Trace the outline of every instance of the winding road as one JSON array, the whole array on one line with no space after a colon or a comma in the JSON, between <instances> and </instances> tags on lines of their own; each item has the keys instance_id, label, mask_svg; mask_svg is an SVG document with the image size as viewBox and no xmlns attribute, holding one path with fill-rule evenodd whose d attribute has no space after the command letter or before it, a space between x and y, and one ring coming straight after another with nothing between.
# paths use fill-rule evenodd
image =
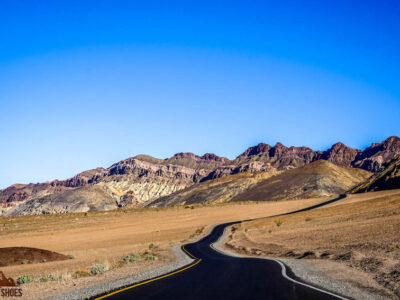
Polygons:
<instances>
[{"instance_id":1,"label":"winding road","mask_svg":"<svg viewBox=\"0 0 400 300\"><path fill-rule=\"evenodd\" d=\"M241 222L232 222L218 225L206 236L196 242L184 245L182 249L195 260L192 264L163 276L130 286L96 299L202 299L320 299L346 299L340 296L306 284L294 276L290 269L278 261L258 258L244 258L230 256L218 251L211 247L222 235L226 227ZM291 214L320 207L341 199L345 196L341 196L335 199L304 209L286 214Z\"/></svg>"}]
</instances>

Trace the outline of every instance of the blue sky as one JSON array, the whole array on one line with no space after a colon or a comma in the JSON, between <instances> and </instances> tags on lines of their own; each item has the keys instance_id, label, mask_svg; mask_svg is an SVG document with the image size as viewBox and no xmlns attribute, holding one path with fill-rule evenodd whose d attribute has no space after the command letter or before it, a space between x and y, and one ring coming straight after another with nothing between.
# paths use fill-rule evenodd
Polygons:
<instances>
[{"instance_id":1,"label":"blue sky","mask_svg":"<svg viewBox=\"0 0 400 300\"><path fill-rule=\"evenodd\" d=\"M339 140L352 147L364 148L372 142L380 141L391 135L400 135L400 1L287 1L283 3L264 1L201 1L194 3L187 1L0 1L0 137L3 145L0 154L0 189L14 183L25 183L67 178L81 171L101 166L106 167L120 160L143 152L163 159L183 150L200 154L211 152L232 158L258 142L274 144L279 141L286 145L305 146L323 150Z\"/></svg>"}]
</instances>

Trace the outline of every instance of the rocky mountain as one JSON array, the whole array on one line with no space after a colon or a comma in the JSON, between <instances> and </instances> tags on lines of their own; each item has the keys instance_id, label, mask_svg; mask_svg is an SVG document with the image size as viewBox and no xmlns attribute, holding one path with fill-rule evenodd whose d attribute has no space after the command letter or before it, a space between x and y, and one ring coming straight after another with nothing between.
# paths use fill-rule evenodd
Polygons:
<instances>
[{"instance_id":1,"label":"rocky mountain","mask_svg":"<svg viewBox=\"0 0 400 300\"><path fill-rule=\"evenodd\" d=\"M123 160L113 165L106 169L100 168L83 172L71 178L64 180L57 180L45 183L22 185L14 185L4 190L0 191L0 202L3 215L8 214L12 214L16 207L27 201L38 199L38 203L42 203L44 199L55 201L61 198L57 197L48 198L49 195L71 195L65 191L75 190L81 187L96 185L108 193L114 201L114 205L124 206L124 201L118 203L125 198L133 197L136 204L167 195L196 183L206 176L214 169L219 166L223 166L230 161L212 154L206 154L202 157L189 153L179 153L168 159L162 160L143 155ZM65 212L70 211L65 208Z\"/></svg>"},{"instance_id":2,"label":"rocky mountain","mask_svg":"<svg viewBox=\"0 0 400 300\"><path fill-rule=\"evenodd\" d=\"M332 147L326 151L322 152L318 157L318 159L321 159L326 160L340 166L351 166L355 159L358 154L362 152L361 150L355 149L348 147L342 143L340 142L335 144Z\"/></svg>"},{"instance_id":3,"label":"rocky mountain","mask_svg":"<svg viewBox=\"0 0 400 300\"><path fill-rule=\"evenodd\" d=\"M333 163L337 165L359 168L376 173L383 165L391 160L395 155L400 153L400 137L392 136L380 143L374 143L363 151L358 149L351 148L340 142L335 144L329 149L325 151L315 151L306 147L287 147L278 142L274 147L267 144L261 143L256 146L248 148L245 152L238 156L232 163L237 164L248 162L261 161L279 170L289 169L299 167L312 162L322 159Z\"/></svg>"},{"instance_id":4,"label":"rocky mountain","mask_svg":"<svg viewBox=\"0 0 400 300\"><path fill-rule=\"evenodd\" d=\"M396 136L392 136L380 143L374 143L356 156L352 164L353 167L360 168L373 172L379 171L381 167L392 160L396 155L400 153L400 138Z\"/></svg>"},{"instance_id":5,"label":"rocky mountain","mask_svg":"<svg viewBox=\"0 0 400 300\"><path fill-rule=\"evenodd\" d=\"M70 195L69 191L76 190L88 186L95 186L104 190L111 198L113 205L107 207L121 207L127 205L141 205L190 187L194 185L223 177L246 172L254 173L265 172L269 173L277 171L288 170L301 167L321 159L326 160L340 166L354 167L376 172L396 155L400 153L400 138L392 136L381 143L374 143L363 151L350 148L341 143L336 144L326 151L315 151L307 147L287 147L280 143L273 146L262 143L248 149L232 161L226 158L209 153L199 156L192 153L178 153L168 159L160 159L145 155L140 155L120 161L107 168L99 168L82 172L69 179L35 184L16 184L0 191L0 215L10 214L20 205L27 201L38 199L40 204L43 199L62 202L58 196L46 197L50 195ZM89 205L90 210L95 208ZM64 212L70 211L64 208Z\"/></svg>"},{"instance_id":6,"label":"rocky mountain","mask_svg":"<svg viewBox=\"0 0 400 300\"><path fill-rule=\"evenodd\" d=\"M268 163L272 167L281 170L299 167L311 162L317 160L321 153L320 151L315 151L309 148L305 147L287 147L280 143L277 143L274 147L267 144L261 143L256 146L248 148L245 152L238 156L233 162L235 164L240 164L252 162L256 161Z\"/></svg>"},{"instance_id":7,"label":"rocky mountain","mask_svg":"<svg viewBox=\"0 0 400 300\"><path fill-rule=\"evenodd\" d=\"M231 199L231 201L272 201L310 198L335 195L343 193L371 176L370 172L364 170L348 167L339 166L324 160L319 160L299 168L288 170L277 175L264 180L260 182L251 188Z\"/></svg>"},{"instance_id":8,"label":"rocky mountain","mask_svg":"<svg viewBox=\"0 0 400 300\"><path fill-rule=\"evenodd\" d=\"M352 193L356 193L374 191L394 189L400 189L400 156L396 156L394 159L378 172L369 178L351 191Z\"/></svg>"}]
</instances>

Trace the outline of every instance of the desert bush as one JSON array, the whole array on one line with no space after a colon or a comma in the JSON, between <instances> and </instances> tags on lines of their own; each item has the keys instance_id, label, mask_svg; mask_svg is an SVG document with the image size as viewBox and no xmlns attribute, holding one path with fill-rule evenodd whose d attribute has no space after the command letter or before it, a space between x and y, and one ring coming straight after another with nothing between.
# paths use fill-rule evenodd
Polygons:
<instances>
[{"instance_id":1,"label":"desert bush","mask_svg":"<svg viewBox=\"0 0 400 300\"><path fill-rule=\"evenodd\" d=\"M113 268L119 268L125 265L126 264L128 263L123 259L121 260L120 260L116 262L113 264Z\"/></svg>"},{"instance_id":2,"label":"desert bush","mask_svg":"<svg viewBox=\"0 0 400 300\"><path fill-rule=\"evenodd\" d=\"M75 259L75 255L71 254L69 254L67 255L69 259Z\"/></svg>"},{"instance_id":3,"label":"desert bush","mask_svg":"<svg viewBox=\"0 0 400 300\"><path fill-rule=\"evenodd\" d=\"M131 253L129 254L123 258L123 261L126 263L130 263L140 261L141 259L140 255L135 253Z\"/></svg>"},{"instance_id":4,"label":"desert bush","mask_svg":"<svg viewBox=\"0 0 400 300\"><path fill-rule=\"evenodd\" d=\"M41 282L56 281L60 279L59 276L53 274L50 274L40 277L39 281Z\"/></svg>"},{"instance_id":5,"label":"desert bush","mask_svg":"<svg viewBox=\"0 0 400 300\"><path fill-rule=\"evenodd\" d=\"M21 264L28 264L29 263L28 260L25 259L21 261Z\"/></svg>"},{"instance_id":6,"label":"desert bush","mask_svg":"<svg viewBox=\"0 0 400 300\"><path fill-rule=\"evenodd\" d=\"M17 278L17 283L20 284L24 284L32 282L32 277L28 275L22 275Z\"/></svg>"},{"instance_id":7,"label":"desert bush","mask_svg":"<svg viewBox=\"0 0 400 300\"><path fill-rule=\"evenodd\" d=\"M312 218L308 217L304 220L307 222L312 220Z\"/></svg>"},{"instance_id":8,"label":"desert bush","mask_svg":"<svg viewBox=\"0 0 400 300\"><path fill-rule=\"evenodd\" d=\"M145 256L145 261L147 261L156 260L157 258L157 256L150 254L149 254Z\"/></svg>"},{"instance_id":9,"label":"desert bush","mask_svg":"<svg viewBox=\"0 0 400 300\"><path fill-rule=\"evenodd\" d=\"M102 263L104 264L96 264L93 266L92 267L90 271L92 275L97 275L105 272L106 270L107 272L107 268L106 264Z\"/></svg>"},{"instance_id":10,"label":"desert bush","mask_svg":"<svg viewBox=\"0 0 400 300\"><path fill-rule=\"evenodd\" d=\"M157 247L155 244L151 243L151 245L150 243L148 247L150 250L154 249L158 248Z\"/></svg>"},{"instance_id":11,"label":"desert bush","mask_svg":"<svg viewBox=\"0 0 400 300\"><path fill-rule=\"evenodd\" d=\"M389 244L387 251L389 252L400 251L400 244L391 244L390 246Z\"/></svg>"},{"instance_id":12,"label":"desert bush","mask_svg":"<svg viewBox=\"0 0 400 300\"><path fill-rule=\"evenodd\" d=\"M83 277L87 277L91 275L91 272L87 270L79 270L75 271L72 275L72 278L76 279L79 278Z\"/></svg>"},{"instance_id":13,"label":"desert bush","mask_svg":"<svg viewBox=\"0 0 400 300\"><path fill-rule=\"evenodd\" d=\"M275 223L277 227L281 226L283 222L281 220L277 220L273 222Z\"/></svg>"}]
</instances>

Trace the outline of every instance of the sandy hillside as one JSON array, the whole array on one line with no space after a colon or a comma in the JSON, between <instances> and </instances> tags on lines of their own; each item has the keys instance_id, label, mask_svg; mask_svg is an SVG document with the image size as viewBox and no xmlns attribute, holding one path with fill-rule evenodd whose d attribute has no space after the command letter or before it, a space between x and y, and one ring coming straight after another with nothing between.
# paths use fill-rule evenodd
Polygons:
<instances>
[{"instance_id":1,"label":"sandy hillside","mask_svg":"<svg viewBox=\"0 0 400 300\"><path fill-rule=\"evenodd\" d=\"M243 253L257 255L302 259L315 264L330 275L367 289L371 289L394 298L400 297L400 189L390 191L374 192L355 195L326 207L311 211L285 216L261 219L234 226L226 244L228 248Z\"/></svg>"},{"instance_id":2,"label":"sandy hillside","mask_svg":"<svg viewBox=\"0 0 400 300\"><path fill-rule=\"evenodd\" d=\"M289 201L254 204L228 204L195 206L143 209L85 213L30 216L4 217L0 219L0 247L30 247L48 250L73 257L67 260L32 264L22 262L22 256L20 265L1 267L5 275L16 279L23 274L30 275L35 282L23 285L24 295L30 298L36 298L42 296L47 296L90 285L135 274L167 263L175 259L169 249L172 245L193 239L206 232L210 225L229 221L267 216L290 211L309 206L327 200L323 198L297 201ZM89 276L91 268L96 264L105 264L110 270L95 276ZM141 261L125 264L123 259L130 253L134 253L140 256ZM148 255L155 256L156 260L145 260ZM60 278L62 279L54 281L49 279ZM40 278L48 282L39 282Z\"/></svg>"},{"instance_id":3,"label":"sandy hillside","mask_svg":"<svg viewBox=\"0 0 400 300\"><path fill-rule=\"evenodd\" d=\"M299 168L288 170L258 183L258 184L233 198L231 201L271 201L295 199L301 199L326 196L334 194L340 194L347 191L356 185L362 182L373 174L364 170L336 165L324 160L319 160Z\"/></svg>"}]
</instances>

